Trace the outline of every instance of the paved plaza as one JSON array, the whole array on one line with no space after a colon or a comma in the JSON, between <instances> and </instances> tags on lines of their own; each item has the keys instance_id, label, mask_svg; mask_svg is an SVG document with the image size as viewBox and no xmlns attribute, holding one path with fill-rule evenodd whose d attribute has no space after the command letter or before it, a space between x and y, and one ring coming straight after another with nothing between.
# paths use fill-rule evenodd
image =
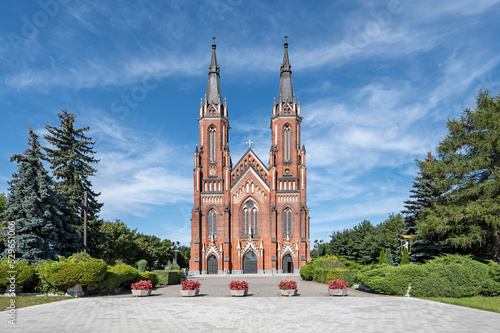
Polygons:
<instances>
[{"instance_id":1,"label":"paved plaza","mask_svg":"<svg viewBox=\"0 0 500 333\"><path fill-rule=\"evenodd\" d=\"M151 297L135 298L128 294L100 297L87 297L17 309L17 326L7 325L7 312L0 312L0 332L145 332L425 332L499 332L500 314L412 298L383 296L351 290L348 297L327 297L326 286L314 282L300 281L299 276L283 276L261 277L251 276L215 277L202 276L193 278L202 282L201 296L190 298L180 297L179 285L160 287L154 290ZM299 297L279 297L276 284L283 278L298 280ZM250 282L249 296L241 298L230 297L227 284L232 279L243 279Z\"/></svg>"}]
</instances>

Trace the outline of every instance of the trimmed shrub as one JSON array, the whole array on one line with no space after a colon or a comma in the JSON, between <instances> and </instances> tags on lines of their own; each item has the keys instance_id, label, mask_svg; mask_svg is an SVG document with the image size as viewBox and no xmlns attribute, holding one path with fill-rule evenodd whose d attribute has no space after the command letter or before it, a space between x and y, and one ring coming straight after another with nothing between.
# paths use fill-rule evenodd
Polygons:
<instances>
[{"instance_id":1,"label":"trimmed shrub","mask_svg":"<svg viewBox=\"0 0 500 333\"><path fill-rule=\"evenodd\" d=\"M414 265L407 265L402 267L384 266L385 267L359 272L355 277L359 282L369 288L373 291L378 293L390 295L404 296L407 291L409 283L416 277L422 275L422 266ZM413 282L412 287L413 289Z\"/></svg>"},{"instance_id":2,"label":"trimmed shrub","mask_svg":"<svg viewBox=\"0 0 500 333\"><path fill-rule=\"evenodd\" d=\"M158 283L159 285L163 285L180 284L182 275L182 271L180 270L163 271L159 270L152 271L157 275L158 279Z\"/></svg>"},{"instance_id":3,"label":"trimmed shrub","mask_svg":"<svg viewBox=\"0 0 500 333\"><path fill-rule=\"evenodd\" d=\"M142 280L149 280L154 288L155 287L158 285L159 281L158 275L153 272L146 271L142 273L140 273L140 275Z\"/></svg>"},{"instance_id":4,"label":"trimmed shrub","mask_svg":"<svg viewBox=\"0 0 500 333\"><path fill-rule=\"evenodd\" d=\"M313 262L308 262L300 268L300 275L303 281L304 280L311 281L313 278L313 272L312 274L313 266Z\"/></svg>"},{"instance_id":5,"label":"trimmed shrub","mask_svg":"<svg viewBox=\"0 0 500 333\"><path fill-rule=\"evenodd\" d=\"M359 270L353 270L349 271L345 271L343 275L343 280L347 281L348 282L350 286L353 286L355 284L359 283L356 278L356 276L359 272Z\"/></svg>"},{"instance_id":6,"label":"trimmed shrub","mask_svg":"<svg viewBox=\"0 0 500 333\"><path fill-rule=\"evenodd\" d=\"M99 290L101 282L105 279L107 269L107 265L103 260L94 258L81 260L77 259L73 260L67 260L63 257L62 261L49 261L43 262L36 267L36 271L41 281L40 288L42 292L51 292L58 291L63 292L77 284L82 284L85 290L92 291Z\"/></svg>"},{"instance_id":7,"label":"trimmed shrub","mask_svg":"<svg viewBox=\"0 0 500 333\"><path fill-rule=\"evenodd\" d=\"M422 266L425 270L425 275L413 281L412 286L411 295L418 297L469 297L478 295L484 291L485 285L492 285L487 280L492 280L489 274L489 266L474 260L469 256L453 255L446 255L432 260Z\"/></svg>"},{"instance_id":8,"label":"trimmed shrub","mask_svg":"<svg viewBox=\"0 0 500 333\"><path fill-rule=\"evenodd\" d=\"M147 260L143 259L142 259L137 262L138 270L139 273L144 273L146 270L148 264Z\"/></svg>"},{"instance_id":9,"label":"trimmed shrub","mask_svg":"<svg viewBox=\"0 0 500 333\"><path fill-rule=\"evenodd\" d=\"M105 277L100 286L100 288L99 292L103 293L107 293L112 292L117 288L120 287L121 281L118 274L108 270L105 275Z\"/></svg>"},{"instance_id":10,"label":"trimmed shrub","mask_svg":"<svg viewBox=\"0 0 500 333\"><path fill-rule=\"evenodd\" d=\"M384 249L382 249L379 256L379 264L388 264L388 263L385 253Z\"/></svg>"},{"instance_id":11,"label":"trimmed shrub","mask_svg":"<svg viewBox=\"0 0 500 333\"><path fill-rule=\"evenodd\" d=\"M401 260L400 265L406 265L410 263L410 259L409 255L408 250L407 248L404 248Z\"/></svg>"},{"instance_id":12,"label":"trimmed shrub","mask_svg":"<svg viewBox=\"0 0 500 333\"><path fill-rule=\"evenodd\" d=\"M15 284L18 288L22 288L24 292L31 291L36 287L38 282L38 278L35 272L34 266L30 265L26 262L17 262L13 265L16 267L12 269L9 264L7 259L0 262L0 293L3 293L7 287L10 283L7 279L12 275L7 272L10 271L16 271Z\"/></svg>"},{"instance_id":13,"label":"trimmed shrub","mask_svg":"<svg viewBox=\"0 0 500 333\"><path fill-rule=\"evenodd\" d=\"M137 269L129 265L125 264L121 264L113 266L109 267L109 272L115 273L120 282L119 286L125 289L130 289L132 283L137 282L141 279L141 277Z\"/></svg>"}]
</instances>

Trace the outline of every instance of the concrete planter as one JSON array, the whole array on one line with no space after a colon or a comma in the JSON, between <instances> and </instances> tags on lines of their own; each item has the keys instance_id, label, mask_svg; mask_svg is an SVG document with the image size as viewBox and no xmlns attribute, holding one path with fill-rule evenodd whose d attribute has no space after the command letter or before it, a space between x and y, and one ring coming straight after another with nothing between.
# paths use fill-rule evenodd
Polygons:
<instances>
[{"instance_id":1,"label":"concrete planter","mask_svg":"<svg viewBox=\"0 0 500 333\"><path fill-rule=\"evenodd\" d=\"M199 293L200 289L192 290L183 290L181 289L180 291L183 297L193 297L199 295Z\"/></svg>"},{"instance_id":2,"label":"concrete planter","mask_svg":"<svg viewBox=\"0 0 500 333\"><path fill-rule=\"evenodd\" d=\"M238 297L242 297L247 295L248 291L248 289L244 289L242 290L230 290L231 294L231 296Z\"/></svg>"},{"instance_id":3,"label":"concrete planter","mask_svg":"<svg viewBox=\"0 0 500 333\"><path fill-rule=\"evenodd\" d=\"M289 289L285 290L281 289L280 292L281 292L281 296L293 296L297 295L298 289Z\"/></svg>"},{"instance_id":4,"label":"concrete planter","mask_svg":"<svg viewBox=\"0 0 500 333\"><path fill-rule=\"evenodd\" d=\"M132 295L136 296L137 297L150 296L151 294L152 289L144 290L133 290L132 288Z\"/></svg>"},{"instance_id":5,"label":"concrete planter","mask_svg":"<svg viewBox=\"0 0 500 333\"><path fill-rule=\"evenodd\" d=\"M78 284L73 287L67 290L67 295L75 297L80 297L84 296L84 292L81 284Z\"/></svg>"},{"instance_id":6,"label":"concrete planter","mask_svg":"<svg viewBox=\"0 0 500 333\"><path fill-rule=\"evenodd\" d=\"M330 297L331 296L347 296L347 289L328 289Z\"/></svg>"}]
</instances>

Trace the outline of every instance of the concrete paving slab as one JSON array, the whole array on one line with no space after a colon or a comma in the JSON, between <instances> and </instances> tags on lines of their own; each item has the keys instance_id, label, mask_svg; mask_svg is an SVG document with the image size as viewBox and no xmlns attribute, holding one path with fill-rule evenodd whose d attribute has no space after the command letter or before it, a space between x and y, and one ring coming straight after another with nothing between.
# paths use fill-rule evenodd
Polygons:
<instances>
[{"instance_id":1,"label":"concrete paving slab","mask_svg":"<svg viewBox=\"0 0 500 333\"><path fill-rule=\"evenodd\" d=\"M179 286L172 286L154 291L151 297L133 297L129 295L121 295L110 297L87 297L23 308L16 310L16 326L9 325L6 311L0 312L0 332L72 332L245 332L329 332L333 331L346 332L498 332L500 325L500 314L412 298L400 297L379 297L362 293L345 297L308 296L284 297L263 297L264 291L258 289L255 281L250 283L250 289L255 288L253 296L238 298L229 297L228 289L225 278L199 277L203 280L201 288L213 293L218 285L226 294L220 297L209 296L186 298L180 297ZM258 279L264 289L278 283L272 279L266 279L245 277L245 280ZM306 290L315 285L320 293L325 286L320 284L304 285L300 283L299 288ZM167 289L173 293L174 287L177 295L168 296Z\"/></svg>"}]
</instances>

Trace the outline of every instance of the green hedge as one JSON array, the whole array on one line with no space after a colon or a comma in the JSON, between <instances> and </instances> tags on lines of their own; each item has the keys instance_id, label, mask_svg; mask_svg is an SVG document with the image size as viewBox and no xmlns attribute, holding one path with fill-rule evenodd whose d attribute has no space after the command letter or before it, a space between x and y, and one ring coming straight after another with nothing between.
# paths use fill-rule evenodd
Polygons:
<instances>
[{"instance_id":1,"label":"green hedge","mask_svg":"<svg viewBox=\"0 0 500 333\"><path fill-rule=\"evenodd\" d=\"M367 268L354 276L362 284L374 291L383 294L404 296L411 281L411 288L410 295L414 297L466 297L480 295L494 296L500 294L500 267L497 263L484 264L474 260L468 256L454 255L447 255L434 259L423 265L405 265L397 267L388 266L372 268Z\"/></svg>"},{"instance_id":2,"label":"green hedge","mask_svg":"<svg viewBox=\"0 0 500 333\"><path fill-rule=\"evenodd\" d=\"M161 285L165 285L180 284L182 275L182 271L180 270L172 270L168 271L156 270L152 272L155 273L158 277L158 284Z\"/></svg>"},{"instance_id":3,"label":"green hedge","mask_svg":"<svg viewBox=\"0 0 500 333\"><path fill-rule=\"evenodd\" d=\"M313 280L322 283L327 283L331 280L341 279L349 282L350 286L356 283L355 275L363 266L357 263L348 260L342 257L338 257L329 255L315 259L311 262L306 263L300 270L300 275L303 280Z\"/></svg>"},{"instance_id":4,"label":"green hedge","mask_svg":"<svg viewBox=\"0 0 500 333\"><path fill-rule=\"evenodd\" d=\"M159 278L157 274L153 272L146 271L142 273L140 273L141 279L142 280L147 280L151 281L151 282L154 288L155 287L157 286L159 282Z\"/></svg>"},{"instance_id":5,"label":"green hedge","mask_svg":"<svg viewBox=\"0 0 500 333\"><path fill-rule=\"evenodd\" d=\"M125 289L130 289L132 283L138 282L142 278L140 274L137 269L129 265L125 264L121 264L109 267L108 271L116 275L111 274L107 276L112 280L116 278L119 282L117 287L121 287Z\"/></svg>"},{"instance_id":6,"label":"green hedge","mask_svg":"<svg viewBox=\"0 0 500 333\"><path fill-rule=\"evenodd\" d=\"M8 271L15 271L15 284L18 288L22 288L24 292L33 291L38 283L38 278L35 272L34 267L26 262L17 262L14 264L15 268L11 268L7 260L0 261L0 293L3 293L7 287L10 283L8 279L11 275Z\"/></svg>"},{"instance_id":7,"label":"green hedge","mask_svg":"<svg viewBox=\"0 0 500 333\"><path fill-rule=\"evenodd\" d=\"M82 261L73 261L61 259L58 261L47 261L37 265L35 269L40 280L40 290L43 292L65 291L77 284L82 284L85 290L91 291L100 290L100 285L106 275L107 265L103 260L93 258Z\"/></svg>"}]
</instances>

